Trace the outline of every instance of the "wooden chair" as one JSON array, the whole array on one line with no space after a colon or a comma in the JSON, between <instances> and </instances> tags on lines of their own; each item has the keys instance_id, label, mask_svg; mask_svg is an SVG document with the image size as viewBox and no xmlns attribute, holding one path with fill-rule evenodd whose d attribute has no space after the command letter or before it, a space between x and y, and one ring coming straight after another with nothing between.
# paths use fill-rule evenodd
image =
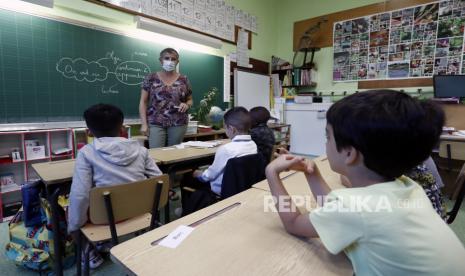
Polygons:
<instances>
[{"instance_id":1,"label":"wooden chair","mask_svg":"<svg viewBox=\"0 0 465 276\"><path fill-rule=\"evenodd\" d=\"M81 254L83 242L83 236L92 244L111 240L113 245L118 244L118 237L136 233L143 230L153 229L159 226L159 210L168 204L169 176L165 174L157 177L129 183L107 187L96 187L91 190L90 195L89 218L90 223L86 224L80 229L77 244L77 274L81 276ZM89 272L89 250L86 251L85 258L85 266L84 271L87 276Z\"/></svg>"},{"instance_id":2,"label":"wooden chair","mask_svg":"<svg viewBox=\"0 0 465 276\"><path fill-rule=\"evenodd\" d=\"M458 194L456 198L456 200L453 207L451 211L447 212L447 223L450 224L454 221L459 211L465 195L465 164L464 164L461 169L461 170L458 175L455 184L456 189L457 187Z\"/></svg>"},{"instance_id":3,"label":"wooden chair","mask_svg":"<svg viewBox=\"0 0 465 276\"><path fill-rule=\"evenodd\" d=\"M455 173L455 169L457 165L457 161L465 161L465 142L461 141L445 140L441 140L439 146L439 157L447 159L447 167L446 171ZM460 187L455 185L454 186L449 198L453 199L457 198L459 191ZM453 168L454 166L454 170L452 170Z\"/></svg>"},{"instance_id":4,"label":"wooden chair","mask_svg":"<svg viewBox=\"0 0 465 276\"><path fill-rule=\"evenodd\" d=\"M262 154L257 153L229 159L225 167L223 176L221 196L212 192L200 191L203 193L209 193L209 197L210 199L208 204L212 204L216 202L224 199L251 188L252 185L264 179L265 179L265 173L266 161ZM197 192L197 189L187 186L182 186L182 202L184 211L194 211L189 208L185 208L190 196Z\"/></svg>"},{"instance_id":5,"label":"wooden chair","mask_svg":"<svg viewBox=\"0 0 465 276\"><path fill-rule=\"evenodd\" d=\"M442 140L439 145L439 156L443 158L446 158L448 162L448 169L451 170L451 164L452 160L465 160L465 142L456 141Z\"/></svg>"}]
</instances>

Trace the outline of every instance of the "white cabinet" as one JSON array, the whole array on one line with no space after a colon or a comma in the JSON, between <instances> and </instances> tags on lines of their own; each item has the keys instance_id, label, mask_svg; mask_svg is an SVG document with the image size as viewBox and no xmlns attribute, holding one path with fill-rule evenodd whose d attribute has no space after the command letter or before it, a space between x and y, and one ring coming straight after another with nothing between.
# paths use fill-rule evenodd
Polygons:
<instances>
[{"instance_id":1,"label":"white cabinet","mask_svg":"<svg viewBox=\"0 0 465 276\"><path fill-rule=\"evenodd\" d=\"M289 103L285 105L285 119L286 123L291 125L290 146L290 151L297 154L317 156L325 154L325 144L326 140L325 136L326 118L326 112L332 104L330 103L323 103L301 104Z\"/></svg>"},{"instance_id":2,"label":"white cabinet","mask_svg":"<svg viewBox=\"0 0 465 276\"><path fill-rule=\"evenodd\" d=\"M74 158L74 146L72 129L63 129L34 130L28 131L8 131L0 132L0 221L2 221L4 216L8 216L8 210L4 210L4 207L11 207L11 212L13 212L15 204L20 206L21 196L21 185L28 181L38 180L39 178L32 167L34 163L60 160Z\"/></svg>"}]
</instances>

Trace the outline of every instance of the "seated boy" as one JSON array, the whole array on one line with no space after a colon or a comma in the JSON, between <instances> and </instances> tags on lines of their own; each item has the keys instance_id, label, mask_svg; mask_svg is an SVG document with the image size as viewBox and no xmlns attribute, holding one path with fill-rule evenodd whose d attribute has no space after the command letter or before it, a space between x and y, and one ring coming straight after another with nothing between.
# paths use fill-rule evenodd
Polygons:
<instances>
[{"instance_id":1,"label":"seated boy","mask_svg":"<svg viewBox=\"0 0 465 276\"><path fill-rule=\"evenodd\" d=\"M249 111L251 118L252 122L252 126L250 130L250 134L252 139L256 144L258 153L261 153L265 159L267 163L270 161L272 153L273 147L275 144L275 139L273 131L269 127L268 129L267 123L270 118L270 114L266 107L258 106L253 108Z\"/></svg>"},{"instance_id":2,"label":"seated boy","mask_svg":"<svg viewBox=\"0 0 465 276\"><path fill-rule=\"evenodd\" d=\"M209 184L211 191L220 196L224 169L229 159L246 155L257 153L257 147L254 141L252 141L249 131L251 123L249 112L243 107L234 107L226 112L224 115L224 119L225 131L228 138L232 141L219 147L215 155L213 163L204 171L198 170L194 171L193 176L201 182Z\"/></svg>"},{"instance_id":3,"label":"seated boy","mask_svg":"<svg viewBox=\"0 0 465 276\"><path fill-rule=\"evenodd\" d=\"M266 173L273 196L288 196L278 175L282 170L293 169L305 171L312 192L315 197L327 196L324 204L309 214L301 214L298 209L278 210L285 228L289 233L305 237L314 238L319 237L327 249L334 254L344 251L351 261L356 275L462 275L465 270L465 249L455 234L436 212L421 186L402 175L427 158L438 141L444 121L444 112L430 102L421 102L403 93L387 90L363 92L351 95L333 104L327 113L327 133L326 154L332 170L345 176L351 184L348 188L331 191L312 162L287 154L282 155L269 164Z\"/></svg>"},{"instance_id":4,"label":"seated boy","mask_svg":"<svg viewBox=\"0 0 465 276\"><path fill-rule=\"evenodd\" d=\"M114 106L106 104L97 104L89 108L84 112L84 116L88 129L95 137L92 144L89 144L80 149L76 160L70 194L69 198L70 202L68 214L68 232L78 231L88 220L87 214L89 206L89 201L90 191L92 187L111 186L145 179L151 177L157 176L162 174L152 158L149 157L147 149L143 147L135 140L130 140L122 137L118 137L123 124L124 116L121 110ZM97 264L91 262L91 267Z\"/></svg>"}]
</instances>

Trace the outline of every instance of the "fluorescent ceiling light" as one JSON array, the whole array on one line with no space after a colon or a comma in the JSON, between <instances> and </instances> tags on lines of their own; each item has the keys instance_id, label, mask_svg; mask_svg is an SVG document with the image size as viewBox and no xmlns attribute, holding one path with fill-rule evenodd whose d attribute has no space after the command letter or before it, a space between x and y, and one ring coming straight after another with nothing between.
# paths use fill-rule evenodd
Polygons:
<instances>
[{"instance_id":1,"label":"fluorescent ceiling light","mask_svg":"<svg viewBox=\"0 0 465 276\"><path fill-rule=\"evenodd\" d=\"M135 16L135 20L137 24L137 28L169 36L174 37L196 43L208 46L214 48L219 49L223 46L221 40L217 39L191 31L180 28L167 24L139 16Z\"/></svg>"},{"instance_id":2,"label":"fluorescent ceiling light","mask_svg":"<svg viewBox=\"0 0 465 276\"><path fill-rule=\"evenodd\" d=\"M53 8L54 2L54 0L23 0L21 1L28 2L34 4L35 4L50 8Z\"/></svg>"}]
</instances>

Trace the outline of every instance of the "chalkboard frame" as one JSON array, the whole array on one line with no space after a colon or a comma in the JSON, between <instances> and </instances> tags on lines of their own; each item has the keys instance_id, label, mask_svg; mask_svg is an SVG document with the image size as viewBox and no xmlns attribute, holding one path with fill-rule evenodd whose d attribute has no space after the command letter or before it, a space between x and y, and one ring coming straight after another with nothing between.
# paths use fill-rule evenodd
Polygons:
<instances>
[{"instance_id":1,"label":"chalkboard frame","mask_svg":"<svg viewBox=\"0 0 465 276\"><path fill-rule=\"evenodd\" d=\"M30 16L36 18L51 20L56 22L84 28L99 32L103 32L131 39L135 39L161 47L165 47L166 45L158 44L154 42L129 33L124 32L111 28L100 26L90 23L54 15L34 13L7 9L9 8L0 7L0 11L13 12L22 15ZM50 115L46 118L40 117L35 117L31 120L30 118L14 118L12 119L4 116L0 110L0 125L16 123L34 123L53 122L61 122L81 120L80 114L76 114L69 118ZM180 50L181 58L181 73L183 73L183 68L189 67L182 63L184 53L197 54L217 59L221 59L221 64L216 60L217 67L215 71L220 71L217 77L219 79L214 81L214 86L218 88L222 94L223 90L223 72L222 74L223 66L223 57L201 53L196 53L186 50ZM200 91L194 91L194 105L196 105L203 95L210 87L200 85L201 87ZM137 118L138 116L137 112L125 115L128 118ZM222 100L216 103L221 107L226 107ZM203 82L193 79L191 83L201 83ZM159 69L159 65L153 67L155 70ZM220 95L219 95L218 99L224 98Z\"/></svg>"}]
</instances>

